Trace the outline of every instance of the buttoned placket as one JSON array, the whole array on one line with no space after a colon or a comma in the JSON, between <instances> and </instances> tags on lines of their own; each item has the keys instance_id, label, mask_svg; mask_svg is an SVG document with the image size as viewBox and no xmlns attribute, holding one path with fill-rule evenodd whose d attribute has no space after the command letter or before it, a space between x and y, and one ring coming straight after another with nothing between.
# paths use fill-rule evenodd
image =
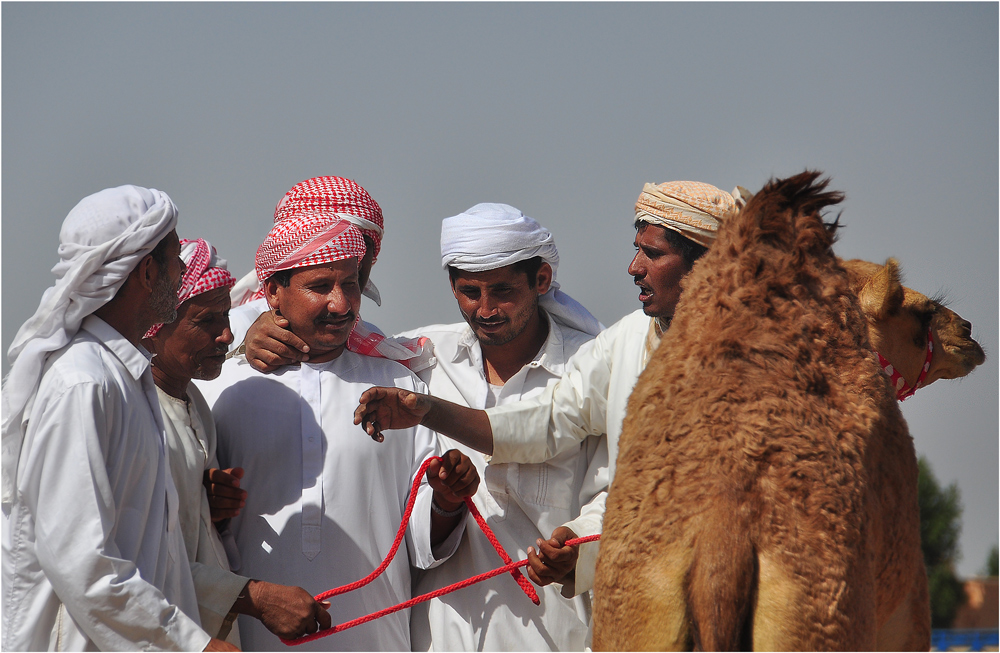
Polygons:
<instances>
[{"instance_id":1,"label":"buttoned placket","mask_svg":"<svg viewBox=\"0 0 1000 653\"><path fill-rule=\"evenodd\" d=\"M300 370L302 478L301 505L302 551L308 560L313 560L321 549L321 534L323 510L323 448L321 378L320 370L302 362Z\"/></svg>"}]
</instances>

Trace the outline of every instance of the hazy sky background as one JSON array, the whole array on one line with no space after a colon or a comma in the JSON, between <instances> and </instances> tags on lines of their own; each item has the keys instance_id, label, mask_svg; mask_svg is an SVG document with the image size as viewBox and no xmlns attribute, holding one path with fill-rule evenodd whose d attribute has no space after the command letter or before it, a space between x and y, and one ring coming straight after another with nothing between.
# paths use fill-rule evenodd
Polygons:
<instances>
[{"instance_id":1,"label":"hazy sky background","mask_svg":"<svg viewBox=\"0 0 1000 653\"><path fill-rule=\"evenodd\" d=\"M179 235L210 239L238 276L250 270L256 248L270 227L274 206L288 188L307 177L332 173L358 180L383 207L387 234L373 276L383 295L381 309L365 299L363 315L387 332L460 319L439 259L439 221L482 201L510 203L550 228L561 251L558 281L607 325L640 306L626 268L632 255L632 207L644 183L683 179L757 190L768 178L819 168L846 194L838 254L878 261L898 256L908 285L927 294L946 292L952 308L971 321L991 360L963 381L939 381L902 405L919 453L928 456L940 482L958 482L964 505L961 574L980 571L998 532L998 4L843 4L241 4L7 3L2 4L2 338L4 351L51 282L61 221L80 198L106 187L130 183L166 190L181 208Z\"/></svg>"}]
</instances>

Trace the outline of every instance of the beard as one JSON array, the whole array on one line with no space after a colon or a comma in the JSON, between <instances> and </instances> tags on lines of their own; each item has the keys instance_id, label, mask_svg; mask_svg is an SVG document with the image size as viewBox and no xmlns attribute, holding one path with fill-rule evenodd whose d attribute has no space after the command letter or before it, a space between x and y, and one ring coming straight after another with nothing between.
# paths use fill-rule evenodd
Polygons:
<instances>
[{"instance_id":1,"label":"beard","mask_svg":"<svg viewBox=\"0 0 1000 653\"><path fill-rule=\"evenodd\" d=\"M512 316L502 318L507 322L507 328L495 333L486 333L476 327L481 324L488 324L496 320L480 320L470 315L462 313L472 328L477 338L482 345L493 346L499 346L507 344L522 334L527 327L533 314L538 313L538 296L536 295L533 302L527 307Z\"/></svg>"},{"instance_id":2,"label":"beard","mask_svg":"<svg viewBox=\"0 0 1000 653\"><path fill-rule=\"evenodd\" d=\"M172 284L167 274L161 274L153 288L150 298L150 307L155 323L169 324L177 318L177 304L179 284Z\"/></svg>"}]
</instances>

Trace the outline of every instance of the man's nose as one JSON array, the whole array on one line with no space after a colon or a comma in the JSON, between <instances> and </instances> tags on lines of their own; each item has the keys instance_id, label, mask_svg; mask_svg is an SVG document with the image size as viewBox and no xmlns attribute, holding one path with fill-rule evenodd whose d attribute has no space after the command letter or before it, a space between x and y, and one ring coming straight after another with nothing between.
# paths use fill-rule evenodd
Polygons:
<instances>
[{"instance_id":1,"label":"man's nose","mask_svg":"<svg viewBox=\"0 0 1000 653\"><path fill-rule=\"evenodd\" d=\"M340 287L334 287L327 297L327 308L330 313L338 314L342 315L351 310L350 303L346 295Z\"/></svg>"},{"instance_id":2,"label":"man's nose","mask_svg":"<svg viewBox=\"0 0 1000 653\"><path fill-rule=\"evenodd\" d=\"M481 297L480 304L479 313L481 317L490 317L498 311L498 301L488 293L484 293Z\"/></svg>"},{"instance_id":3,"label":"man's nose","mask_svg":"<svg viewBox=\"0 0 1000 653\"><path fill-rule=\"evenodd\" d=\"M643 267L640 263L640 253L636 253L631 262L628 268L628 273L632 276L644 276L644 271Z\"/></svg>"},{"instance_id":4,"label":"man's nose","mask_svg":"<svg viewBox=\"0 0 1000 653\"><path fill-rule=\"evenodd\" d=\"M227 346L231 344L234 340L234 336L229 326L227 326L220 335L216 341Z\"/></svg>"}]
</instances>

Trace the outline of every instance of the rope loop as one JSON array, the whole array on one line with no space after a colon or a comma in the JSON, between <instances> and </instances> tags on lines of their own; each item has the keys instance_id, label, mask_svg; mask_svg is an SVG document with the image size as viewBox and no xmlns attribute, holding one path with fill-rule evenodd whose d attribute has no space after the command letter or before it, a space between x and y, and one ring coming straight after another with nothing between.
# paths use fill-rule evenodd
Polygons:
<instances>
[{"instance_id":1,"label":"rope loop","mask_svg":"<svg viewBox=\"0 0 1000 653\"><path fill-rule=\"evenodd\" d=\"M528 560L513 562L474 504L471 497L464 497L465 504L487 538L505 564L493 570L433 591L371 614L295 639L281 639L288 646L300 645L360 625L413 606L417 604L467 587L505 573L510 573L521 588L536 606L540 600L531 582L520 572L520 568L528 565ZM397 553L411 517L419 486L430 464L435 460L441 461L441 457L433 456L424 461L414 479L402 520L391 549L382 562L371 574L357 581L327 591L315 596L316 601L320 601L361 588L370 583L383 573ZM565 545L572 546L598 540L599 534L565 541Z\"/></svg>"}]
</instances>

